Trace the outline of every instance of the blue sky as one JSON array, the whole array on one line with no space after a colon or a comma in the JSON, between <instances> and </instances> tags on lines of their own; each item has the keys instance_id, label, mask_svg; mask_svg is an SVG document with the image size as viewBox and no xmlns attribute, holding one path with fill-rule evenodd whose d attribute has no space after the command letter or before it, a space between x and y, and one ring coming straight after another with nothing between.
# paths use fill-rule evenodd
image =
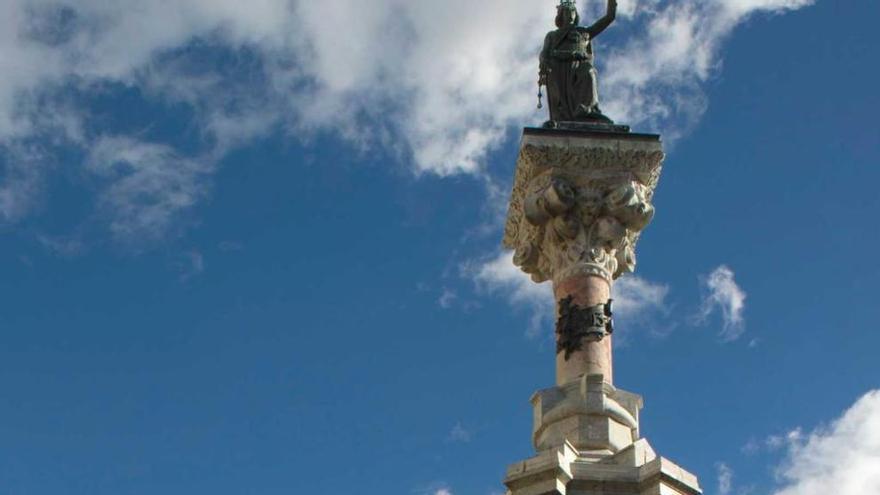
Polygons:
<instances>
[{"instance_id":1,"label":"blue sky","mask_svg":"<svg viewBox=\"0 0 880 495\"><path fill-rule=\"evenodd\" d=\"M553 383L552 307L546 286L534 286L517 274L500 248L501 226L522 127L542 121L535 109L536 53L553 17L552 2L488 0L476 8L463 0L306 3L282 1L78 2L0 0L0 349L0 492L13 495L361 493L487 495L501 492L505 466L531 455L529 395ZM880 138L876 27L880 5L870 0L621 1L621 19L597 44L605 112L639 130L663 132L669 155L655 201L657 215L640 240L638 276L622 281L616 384L645 396L642 431L657 451L698 475L707 495L880 495L880 380L877 290ZM602 9L602 1L581 5L587 18Z\"/></svg>"}]
</instances>

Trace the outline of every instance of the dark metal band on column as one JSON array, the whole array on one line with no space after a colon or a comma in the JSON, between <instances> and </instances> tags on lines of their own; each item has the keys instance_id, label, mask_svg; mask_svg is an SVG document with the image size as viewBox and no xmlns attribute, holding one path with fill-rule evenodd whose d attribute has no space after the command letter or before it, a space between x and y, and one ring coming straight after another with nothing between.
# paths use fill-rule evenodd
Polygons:
<instances>
[{"instance_id":1,"label":"dark metal band on column","mask_svg":"<svg viewBox=\"0 0 880 495\"><path fill-rule=\"evenodd\" d=\"M569 296L559 302L559 316L556 327L557 341L557 354L564 351L566 361L570 358L571 354L582 349L584 340L593 341L600 341L608 335L613 334L613 300L609 300L607 303L585 308L574 303L573 297Z\"/></svg>"}]
</instances>

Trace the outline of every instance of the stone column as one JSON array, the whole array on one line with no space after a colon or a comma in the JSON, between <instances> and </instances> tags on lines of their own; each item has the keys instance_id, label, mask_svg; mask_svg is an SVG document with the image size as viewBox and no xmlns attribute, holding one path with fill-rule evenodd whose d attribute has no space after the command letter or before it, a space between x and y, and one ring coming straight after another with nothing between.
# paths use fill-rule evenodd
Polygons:
<instances>
[{"instance_id":1,"label":"stone column","mask_svg":"<svg viewBox=\"0 0 880 495\"><path fill-rule=\"evenodd\" d=\"M556 359L556 385L562 385L581 376L596 374L603 375L609 384L613 384L613 372L612 335L608 334L600 339L591 339L583 338L579 349L575 350L569 355L563 351L557 352ZM559 309L561 302L572 297L572 303L578 307L588 308L607 303L611 297L611 282L600 276L585 274L579 274L570 277L560 282L554 282L554 293L557 304L557 320L561 317ZM557 332L557 348L564 347L560 341L560 332Z\"/></svg>"},{"instance_id":2,"label":"stone column","mask_svg":"<svg viewBox=\"0 0 880 495\"><path fill-rule=\"evenodd\" d=\"M635 248L640 234L653 218L652 200L664 157L659 136L618 132L547 129L526 129L523 136L504 238L505 246L515 251L514 262L537 283L551 281L557 303L557 325L556 386L536 392L531 399L534 415L532 440L538 455L510 466L505 481L509 495L697 495L701 493L696 477L664 458L657 456L640 431L639 419L643 398L614 387L612 362L613 306L610 302L614 280L636 268Z\"/></svg>"},{"instance_id":3,"label":"stone column","mask_svg":"<svg viewBox=\"0 0 880 495\"><path fill-rule=\"evenodd\" d=\"M591 133L542 129L525 129L504 238L505 247L515 250L514 262L536 282L552 281L557 303L557 348L556 383L562 385L585 375L601 374L609 384L613 383L611 307L606 307L611 299L611 286L616 278L635 269L635 246L641 232L653 218L654 210L651 201L659 177L664 156L658 135L621 133Z\"/></svg>"}]
</instances>

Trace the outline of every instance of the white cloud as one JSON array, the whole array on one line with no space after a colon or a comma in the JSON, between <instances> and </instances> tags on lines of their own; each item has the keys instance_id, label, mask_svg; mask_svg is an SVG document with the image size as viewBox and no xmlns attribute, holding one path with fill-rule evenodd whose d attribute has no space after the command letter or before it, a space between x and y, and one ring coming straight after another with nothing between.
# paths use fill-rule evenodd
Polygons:
<instances>
[{"instance_id":1,"label":"white cloud","mask_svg":"<svg viewBox=\"0 0 880 495\"><path fill-rule=\"evenodd\" d=\"M104 179L106 184L101 190L99 199L103 212L110 220L110 229L116 240L139 242L160 239L169 231L176 216L194 206L198 200L207 193L207 182L204 177L212 171L212 166L201 161L182 157L170 146L139 141L128 137L101 137L94 142L87 163L87 169L96 176Z\"/></svg>"},{"instance_id":2,"label":"white cloud","mask_svg":"<svg viewBox=\"0 0 880 495\"><path fill-rule=\"evenodd\" d=\"M748 455L752 455L756 454L762 450L762 444L758 440L754 438L750 438L741 448L741 453Z\"/></svg>"},{"instance_id":3,"label":"white cloud","mask_svg":"<svg viewBox=\"0 0 880 495\"><path fill-rule=\"evenodd\" d=\"M750 438L746 444L740 449L744 454L753 455L762 452L776 452L785 447L795 445L803 439L803 433L801 428L796 428L784 434L776 434L768 436L762 441L754 437Z\"/></svg>"},{"instance_id":4,"label":"white cloud","mask_svg":"<svg viewBox=\"0 0 880 495\"><path fill-rule=\"evenodd\" d=\"M630 37L624 45L610 52L603 87L608 96L606 111L620 120L648 126L663 131L667 138L675 139L690 129L704 113L708 103L702 85L720 69L721 59L719 53L722 44L736 27L756 12L782 12L811 5L814 0L729 0L723 1L685 0L662 2L655 0L634 0L623 3L622 8L640 27L640 35Z\"/></svg>"},{"instance_id":5,"label":"white cloud","mask_svg":"<svg viewBox=\"0 0 880 495\"><path fill-rule=\"evenodd\" d=\"M470 442L472 436L470 432L461 425L461 423L457 423L450 431L447 437L447 441L455 443L466 443Z\"/></svg>"},{"instance_id":6,"label":"white cloud","mask_svg":"<svg viewBox=\"0 0 880 495\"><path fill-rule=\"evenodd\" d=\"M317 130L335 132L359 146L382 146L410 161L418 174L483 174L486 154L504 142L509 127L538 122L544 118L535 111L536 52L555 15L551 5L531 0L484 0L476 8L471 0L397 0L310 2L303 0L182 0L171 2L156 0L7 0L0 3L0 146L8 154L35 136L51 135L85 151L105 143L102 134L117 134L117 129L105 129L71 93L93 96L121 87L138 89L151 102L173 101L192 110L192 125L203 133L205 148L196 153L213 163L229 150L278 129L306 139ZM624 43L599 54L606 111L619 120L666 132L669 139L695 123L707 105L700 86L717 70L721 43L737 25L757 11L781 12L810 4L811 0L745 0L713 2L694 0L621 0L621 17L615 28ZM126 179L110 194L128 210L110 221L115 236L166 233L172 220L202 194L185 194L184 204L122 198L124 194L142 195L144 191ZM44 160L30 164L18 157L8 158L0 164L0 220L15 221L32 209L40 193L41 178L50 171ZM181 165L196 182L211 171L179 157L191 154L156 141L153 157L170 160L173 166L153 158L134 173L142 177L156 175L147 168L160 168L160 176ZM143 153L142 138L117 139ZM596 12L604 1L589 1L584 12ZM212 50L227 55L209 57Z\"/></svg>"},{"instance_id":7,"label":"white cloud","mask_svg":"<svg viewBox=\"0 0 880 495\"><path fill-rule=\"evenodd\" d=\"M880 493L880 405L880 389L867 394L828 427L818 429L790 444L786 461L779 467L779 478L782 484L772 495L863 495Z\"/></svg>"},{"instance_id":8,"label":"white cloud","mask_svg":"<svg viewBox=\"0 0 880 495\"><path fill-rule=\"evenodd\" d=\"M771 451L775 451L787 446L797 445L803 438L803 433L801 428L796 428L783 435L772 435L766 438L765 443L766 448Z\"/></svg>"},{"instance_id":9,"label":"white cloud","mask_svg":"<svg viewBox=\"0 0 880 495\"><path fill-rule=\"evenodd\" d=\"M732 491L732 485L734 472L726 463L717 463L716 465L718 480L718 495L729 495Z\"/></svg>"},{"instance_id":10,"label":"white cloud","mask_svg":"<svg viewBox=\"0 0 880 495\"><path fill-rule=\"evenodd\" d=\"M200 251L193 249L186 253L182 258L178 264L178 269L180 273L179 280L184 283L197 276L202 274L205 269L204 255Z\"/></svg>"},{"instance_id":11,"label":"white cloud","mask_svg":"<svg viewBox=\"0 0 880 495\"><path fill-rule=\"evenodd\" d=\"M54 254L61 257L73 257L82 253L84 249L83 243L77 238L73 238L57 237L39 234L36 239L45 249Z\"/></svg>"},{"instance_id":12,"label":"white cloud","mask_svg":"<svg viewBox=\"0 0 880 495\"><path fill-rule=\"evenodd\" d=\"M708 317L717 311L721 313L723 325L720 335L721 339L726 342L737 340L745 330L745 321L743 315L745 308L746 293L736 284L734 272L727 266L721 265L701 280L705 290L700 310L696 317L697 322L702 323L706 321Z\"/></svg>"},{"instance_id":13,"label":"white cloud","mask_svg":"<svg viewBox=\"0 0 880 495\"><path fill-rule=\"evenodd\" d=\"M433 483L427 487L414 490L420 495L453 495L453 493L449 487L444 483Z\"/></svg>"},{"instance_id":14,"label":"white cloud","mask_svg":"<svg viewBox=\"0 0 880 495\"><path fill-rule=\"evenodd\" d=\"M631 274L622 277L616 281L613 286L614 309L616 325L619 331L616 335L625 339L628 334L634 330L644 328L656 335L665 335L674 323L664 323L666 315L666 300L670 290L667 285L655 283Z\"/></svg>"},{"instance_id":15,"label":"white cloud","mask_svg":"<svg viewBox=\"0 0 880 495\"><path fill-rule=\"evenodd\" d=\"M29 212L39 200L42 191L44 175L42 165L46 158L44 153L39 148L22 143L17 143L0 148L0 224L13 222L17 221Z\"/></svg>"},{"instance_id":16,"label":"white cloud","mask_svg":"<svg viewBox=\"0 0 880 495\"><path fill-rule=\"evenodd\" d=\"M448 309L452 307L457 298L457 294L450 289L444 288L440 296L437 301L439 306L444 309Z\"/></svg>"},{"instance_id":17,"label":"white cloud","mask_svg":"<svg viewBox=\"0 0 880 495\"><path fill-rule=\"evenodd\" d=\"M490 293L500 293L505 295L512 307L530 312L531 316L527 334L533 337L539 335L542 325L551 325L555 315L555 302L550 283L537 284L532 281L530 277L513 264L513 253L508 251L502 251L495 257L478 264L466 266L464 270L465 275L469 276L477 283L478 287Z\"/></svg>"}]
</instances>

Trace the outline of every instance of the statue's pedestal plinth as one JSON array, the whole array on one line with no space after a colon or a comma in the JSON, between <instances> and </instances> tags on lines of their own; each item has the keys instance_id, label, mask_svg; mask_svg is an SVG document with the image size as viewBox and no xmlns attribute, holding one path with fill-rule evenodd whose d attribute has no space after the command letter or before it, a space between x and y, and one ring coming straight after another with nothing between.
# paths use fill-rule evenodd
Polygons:
<instances>
[{"instance_id":1,"label":"statue's pedestal plinth","mask_svg":"<svg viewBox=\"0 0 880 495\"><path fill-rule=\"evenodd\" d=\"M561 122L551 121L547 121L543 126L544 129L566 130L585 132L599 132L625 134L630 132L630 126L614 124L611 120L604 116L590 121L565 121Z\"/></svg>"}]
</instances>

